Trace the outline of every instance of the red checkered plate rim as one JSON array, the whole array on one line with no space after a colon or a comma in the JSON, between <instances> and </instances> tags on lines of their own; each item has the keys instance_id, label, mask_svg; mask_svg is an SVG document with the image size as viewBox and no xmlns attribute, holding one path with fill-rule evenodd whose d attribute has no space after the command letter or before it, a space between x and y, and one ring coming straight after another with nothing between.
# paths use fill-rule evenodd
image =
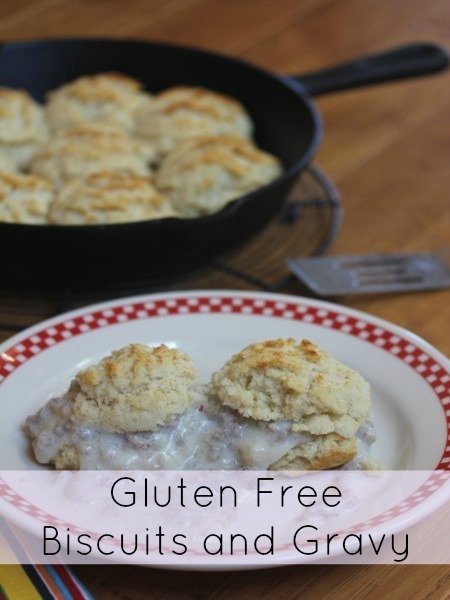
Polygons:
<instances>
[{"instance_id":1,"label":"red checkered plate rim","mask_svg":"<svg viewBox=\"0 0 450 600\"><path fill-rule=\"evenodd\" d=\"M390 323L362 312L325 302L292 296L262 293L213 290L145 295L116 300L69 312L36 325L15 336L0 346L0 384L29 360L56 345L88 332L131 321L176 315L217 314L273 317L298 321L334 330L361 339L394 356L415 371L432 390L442 407L447 433L447 442L439 462L435 467L434 473L413 494L396 506L356 527L370 528L390 521L430 499L448 479L447 474L450 469L450 380L448 359L422 339L408 331ZM7 501L13 508L38 521L70 527L73 532L77 531L76 525L65 523L44 512L14 491L4 480L0 479L0 497Z\"/></svg>"}]
</instances>

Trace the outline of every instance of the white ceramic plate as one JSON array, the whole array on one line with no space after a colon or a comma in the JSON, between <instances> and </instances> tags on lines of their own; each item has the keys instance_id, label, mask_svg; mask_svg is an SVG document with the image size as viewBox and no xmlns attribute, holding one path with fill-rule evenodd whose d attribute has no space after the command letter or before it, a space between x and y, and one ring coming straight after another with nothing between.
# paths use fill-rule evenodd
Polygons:
<instances>
[{"instance_id":1,"label":"white ceramic plate","mask_svg":"<svg viewBox=\"0 0 450 600\"><path fill-rule=\"evenodd\" d=\"M204 381L233 354L252 342L279 337L308 338L329 351L341 361L360 372L372 385L374 420L378 437L371 454L389 469L418 470L441 470L450 468L450 382L448 361L441 353L413 334L392 324L363 313L332 304L298 297L251 292L205 291L141 296L99 304L62 315L37 325L17 335L0 346L0 469L43 469L33 459L26 436L22 428L25 418L41 407L52 396L65 390L73 375L81 368L98 360L113 349L135 342L155 345L161 343L182 348L194 358ZM419 495L419 502L426 503L433 492L431 482L428 493ZM16 509L27 505L17 499L12 501ZM0 497L5 490L0 479ZM9 490L9 497L15 498L14 490Z\"/></svg>"}]
</instances>

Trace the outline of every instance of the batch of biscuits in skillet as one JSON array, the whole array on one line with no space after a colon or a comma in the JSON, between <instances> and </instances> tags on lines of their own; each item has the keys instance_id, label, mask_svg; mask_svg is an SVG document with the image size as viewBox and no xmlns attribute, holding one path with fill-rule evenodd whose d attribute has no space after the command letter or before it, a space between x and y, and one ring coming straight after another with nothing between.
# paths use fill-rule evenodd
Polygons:
<instances>
[{"instance_id":1,"label":"batch of biscuits in skillet","mask_svg":"<svg viewBox=\"0 0 450 600\"><path fill-rule=\"evenodd\" d=\"M282 169L278 159L257 147L252 139L253 125L250 115L237 100L207 89L195 87L174 87L153 95L145 90L139 81L119 73L102 73L91 76L83 76L48 93L45 104L39 104L26 91L0 87L0 221L33 224L77 225L117 223L172 217L193 218L217 212L232 200L264 185L278 177Z\"/></svg>"}]
</instances>

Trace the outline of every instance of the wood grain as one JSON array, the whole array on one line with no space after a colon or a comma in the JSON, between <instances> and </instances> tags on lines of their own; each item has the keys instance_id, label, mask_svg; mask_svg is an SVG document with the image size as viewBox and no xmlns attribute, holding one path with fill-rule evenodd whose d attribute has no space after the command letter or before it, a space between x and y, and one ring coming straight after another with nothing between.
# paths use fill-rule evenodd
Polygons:
<instances>
[{"instance_id":1,"label":"wood grain","mask_svg":"<svg viewBox=\"0 0 450 600\"><path fill-rule=\"evenodd\" d=\"M241 56L266 67L285 73L300 73L406 41L428 39L450 44L450 12L447 0L380 0L371 3L361 0L130 0L4 0L0 4L0 36L2 40L77 35L134 36L196 45ZM326 135L317 160L341 189L345 213L344 227L332 253L436 249L450 244L449 153L450 88L448 75L322 97L318 101L325 121ZM178 573L116 566L75 568L97 599L109 598L132 599L250 599L263 597L275 600L355 597L376 600L380 598L448 600L450 575L447 567L431 566L335 566L291 567L243 573ZM410 328L445 352L450 353L450 291L428 293L341 299L343 304L365 310ZM5 337L45 316L44 304L33 298L7 296L0 296L0 337Z\"/></svg>"}]
</instances>

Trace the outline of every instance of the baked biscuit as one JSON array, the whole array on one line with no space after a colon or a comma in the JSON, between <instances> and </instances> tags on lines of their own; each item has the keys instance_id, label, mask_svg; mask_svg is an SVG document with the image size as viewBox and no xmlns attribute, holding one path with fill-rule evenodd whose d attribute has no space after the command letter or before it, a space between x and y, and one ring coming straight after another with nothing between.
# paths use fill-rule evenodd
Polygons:
<instances>
[{"instance_id":1,"label":"baked biscuit","mask_svg":"<svg viewBox=\"0 0 450 600\"><path fill-rule=\"evenodd\" d=\"M107 171L133 175L148 176L151 171L149 165L154 155L152 148L146 143L131 137L124 131L116 127L94 124L86 124L62 132L45 145L32 159L30 167L31 172L50 179L58 189L67 181L101 171Z\"/></svg>"},{"instance_id":2,"label":"baked biscuit","mask_svg":"<svg viewBox=\"0 0 450 600\"><path fill-rule=\"evenodd\" d=\"M249 431L244 437L239 433L235 443L245 465L281 470L315 470L336 468L353 460L365 445L357 432L369 416L371 406L369 386L362 377L307 340L278 339L252 344L232 357L213 377L209 389L213 403L232 409L233 419L241 421L238 431ZM363 468L363 461L359 461L354 468ZM267 462L260 466L261 458Z\"/></svg>"},{"instance_id":3,"label":"baked biscuit","mask_svg":"<svg viewBox=\"0 0 450 600\"><path fill-rule=\"evenodd\" d=\"M34 176L15 173L0 173L0 221L14 223L43 224L47 222L47 215L49 206L53 198L53 190L50 182L38 177Z\"/></svg>"},{"instance_id":4,"label":"baked biscuit","mask_svg":"<svg viewBox=\"0 0 450 600\"><path fill-rule=\"evenodd\" d=\"M217 212L232 200L266 184L280 175L281 167L278 159L254 146L250 141L234 136L217 136L201 137L183 143L164 159L155 175L155 185L170 198L176 210L185 217L195 217Z\"/></svg>"},{"instance_id":5,"label":"baked biscuit","mask_svg":"<svg viewBox=\"0 0 450 600\"><path fill-rule=\"evenodd\" d=\"M200 390L197 371L193 363L187 355L163 345L153 348L139 344L132 344L114 352L99 363L78 373L75 380L79 390L73 401L73 419L81 423L99 426L102 430L112 432L133 432L154 431L159 427L167 424L176 416L181 414L200 400Z\"/></svg>"},{"instance_id":6,"label":"baked biscuit","mask_svg":"<svg viewBox=\"0 0 450 600\"><path fill-rule=\"evenodd\" d=\"M195 137L208 135L231 134L250 139L253 129L253 125L250 117L243 106L236 100L225 95L198 87L179 87L171 88L154 96L147 102L142 104L136 115L136 133L150 141L156 148L159 155L164 156L175 148L179 143Z\"/></svg>"},{"instance_id":7,"label":"baked biscuit","mask_svg":"<svg viewBox=\"0 0 450 600\"><path fill-rule=\"evenodd\" d=\"M74 179L70 181L57 193L56 197L49 210L49 221L54 224L69 225L98 224L115 223L137 221L175 216L169 200L157 192L150 182L148 178L107 172L101 172L90 175L83 179Z\"/></svg>"},{"instance_id":8,"label":"baked biscuit","mask_svg":"<svg viewBox=\"0 0 450 600\"><path fill-rule=\"evenodd\" d=\"M368 418L371 408L370 389L368 383L358 374L306 339L298 342L293 339L278 339L250 345L230 359L213 377L210 386L211 393L224 405L232 408L245 417L262 421L290 421L292 432L305 432L316 436L333 433L344 438L354 438L360 425Z\"/></svg>"},{"instance_id":9,"label":"baked biscuit","mask_svg":"<svg viewBox=\"0 0 450 600\"><path fill-rule=\"evenodd\" d=\"M26 91L0 87L0 153L6 156L17 170L26 168L32 155L48 138L48 133L42 108Z\"/></svg>"},{"instance_id":10,"label":"baked biscuit","mask_svg":"<svg viewBox=\"0 0 450 600\"><path fill-rule=\"evenodd\" d=\"M346 438L333 433L316 436L310 441L297 445L278 460L269 466L269 470L316 470L333 469L351 461L356 455L358 451L358 446L356 438Z\"/></svg>"},{"instance_id":11,"label":"baked biscuit","mask_svg":"<svg viewBox=\"0 0 450 600\"><path fill-rule=\"evenodd\" d=\"M111 72L81 77L49 93L46 109L46 116L51 129L55 131L72 127L87 123L105 124L118 126L128 131L132 130L134 122L134 114L136 110L148 95L141 92L142 84L136 80L123 74Z\"/></svg>"}]
</instances>

